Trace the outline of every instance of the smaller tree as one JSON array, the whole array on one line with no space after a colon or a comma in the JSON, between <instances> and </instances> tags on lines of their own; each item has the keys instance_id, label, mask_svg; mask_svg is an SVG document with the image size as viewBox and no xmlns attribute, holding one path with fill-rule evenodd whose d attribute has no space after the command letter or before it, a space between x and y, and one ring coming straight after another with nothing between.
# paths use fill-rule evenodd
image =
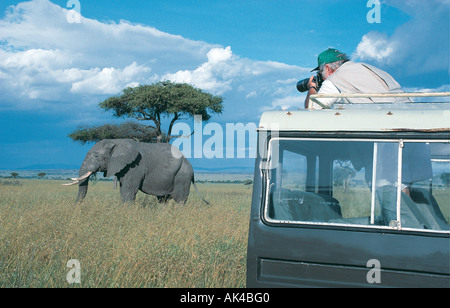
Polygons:
<instances>
[{"instance_id":1,"label":"smaller tree","mask_svg":"<svg viewBox=\"0 0 450 308\"><path fill-rule=\"evenodd\" d=\"M12 172L11 175L11 177L15 179L16 178L19 176L19 173L15 172Z\"/></svg>"},{"instance_id":2,"label":"smaller tree","mask_svg":"<svg viewBox=\"0 0 450 308\"><path fill-rule=\"evenodd\" d=\"M446 187L450 187L450 173L442 173L440 176L440 178L444 186L445 185Z\"/></svg>"},{"instance_id":3,"label":"smaller tree","mask_svg":"<svg viewBox=\"0 0 450 308\"><path fill-rule=\"evenodd\" d=\"M133 139L142 142L153 142L157 137L156 130L145 125L129 121L122 124L107 124L96 127L81 127L68 135L73 141L77 141L83 144L90 142L97 142L104 139Z\"/></svg>"},{"instance_id":4,"label":"smaller tree","mask_svg":"<svg viewBox=\"0 0 450 308\"><path fill-rule=\"evenodd\" d=\"M41 178L45 177L46 173L45 172L41 172L37 174L38 178L43 179Z\"/></svg>"},{"instance_id":5,"label":"smaller tree","mask_svg":"<svg viewBox=\"0 0 450 308\"><path fill-rule=\"evenodd\" d=\"M253 182L253 181L249 179L248 179L244 181L243 180L243 184L247 186L248 188Z\"/></svg>"},{"instance_id":6,"label":"smaller tree","mask_svg":"<svg viewBox=\"0 0 450 308\"><path fill-rule=\"evenodd\" d=\"M350 180L357 174L356 170L352 168L348 162L338 161L336 162L340 165L339 166L335 166L333 170L333 184L338 187L341 186L343 187L343 191L346 192L348 187L349 187Z\"/></svg>"}]
</instances>

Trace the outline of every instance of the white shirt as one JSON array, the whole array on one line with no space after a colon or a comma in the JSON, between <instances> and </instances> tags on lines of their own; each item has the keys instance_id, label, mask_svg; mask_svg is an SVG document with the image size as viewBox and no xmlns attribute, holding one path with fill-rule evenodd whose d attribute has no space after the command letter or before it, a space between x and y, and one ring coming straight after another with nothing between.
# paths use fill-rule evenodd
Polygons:
<instances>
[{"instance_id":1,"label":"white shirt","mask_svg":"<svg viewBox=\"0 0 450 308\"><path fill-rule=\"evenodd\" d=\"M318 94L339 94L340 92L336 86L329 80L328 79L324 81L323 82L319 90ZM331 108L332 105L340 100L339 98L323 98L319 99L320 103L330 108ZM314 102L313 101L312 107L313 105L313 109L322 109L323 107Z\"/></svg>"},{"instance_id":2,"label":"white shirt","mask_svg":"<svg viewBox=\"0 0 450 308\"><path fill-rule=\"evenodd\" d=\"M377 68L367 64L348 61L343 64L323 82L318 94L358 93L403 93L399 84L393 77L386 72ZM320 103L328 107L339 101L341 103L386 103L411 102L410 98L374 98L323 98L319 99ZM322 109L320 105L313 103L313 109Z\"/></svg>"}]
</instances>

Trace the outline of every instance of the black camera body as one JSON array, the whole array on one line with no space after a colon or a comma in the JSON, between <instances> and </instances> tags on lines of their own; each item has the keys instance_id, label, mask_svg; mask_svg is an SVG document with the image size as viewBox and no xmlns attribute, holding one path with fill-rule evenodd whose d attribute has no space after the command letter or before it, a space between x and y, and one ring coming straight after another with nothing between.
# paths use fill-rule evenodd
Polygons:
<instances>
[{"instance_id":1,"label":"black camera body","mask_svg":"<svg viewBox=\"0 0 450 308\"><path fill-rule=\"evenodd\" d=\"M308 78L298 81L296 86L298 91L300 92L304 92L308 91L308 86L309 78ZM323 82L322 76L319 72L316 76L314 76L313 80L316 84L317 85L317 89L316 90L320 89L321 86Z\"/></svg>"}]
</instances>

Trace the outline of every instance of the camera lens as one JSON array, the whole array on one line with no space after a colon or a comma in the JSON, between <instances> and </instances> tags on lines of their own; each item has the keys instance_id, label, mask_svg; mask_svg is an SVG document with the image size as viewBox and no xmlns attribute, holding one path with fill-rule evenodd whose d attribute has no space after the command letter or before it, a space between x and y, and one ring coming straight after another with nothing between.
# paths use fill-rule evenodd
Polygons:
<instances>
[{"instance_id":1,"label":"camera lens","mask_svg":"<svg viewBox=\"0 0 450 308\"><path fill-rule=\"evenodd\" d=\"M298 91L300 92L304 92L308 91L308 86L309 78L308 78L298 81L296 86Z\"/></svg>"}]
</instances>

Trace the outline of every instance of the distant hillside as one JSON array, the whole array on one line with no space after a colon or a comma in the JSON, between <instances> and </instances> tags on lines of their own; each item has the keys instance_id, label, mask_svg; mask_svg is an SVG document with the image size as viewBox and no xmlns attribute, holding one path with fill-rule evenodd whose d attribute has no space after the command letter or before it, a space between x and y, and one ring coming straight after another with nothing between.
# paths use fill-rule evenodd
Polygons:
<instances>
[{"instance_id":1,"label":"distant hillside","mask_svg":"<svg viewBox=\"0 0 450 308\"><path fill-rule=\"evenodd\" d=\"M243 167L233 167L213 168L195 168L194 166L194 172L197 173L205 173L232 174L253 174L254 171L253 168Z\"/></svg>"},{"instance_id":2,"label":"distant hillside","mask_svg":"<svg viewBox=\"0 0 450 308\"><path fill-rule=\"evenodd\" d=\"M26 167L13 169L0 169L0 178L7 178L11 177L11 173L18 173L18 178L38 178L38 173L45 173L45 179L66 179L78 176L79 168L78 166L55 164L41 164L39 165L31 165ZM196 180L205 181L229 181L253 179L253 168L233 167L224 167L222 168L194 168L195 178ZM103 172L97 172L97 179L103 179Z\"/></svg>"},{"instance_id":3,"label":"distant hillside","mask_svg":"<svg viewBox=\"0 0 450 308\"><path fill-rule=\"evenodd\" d=\"M17 168L0 168L1 171L5 171L34 170L40 170L38 171L47 170L74 170L74 169L78 170L80 166L76 165L62 164L35 164L31 165ZM199 173L220 173L235 174L233 173L242 174L253 174L254 171L252 167L227 167L213 168L195 167L194 165L194 172Z\"/></svg>"},{"instance_id":4,"label":"distant hillside","mask_svg":"<svg viewBox=\"0 0 450 308\"><path fill-rule=\"evenodd\" d=\"M80 166L75 165L61 164L34 164L36 165L32 165L19 168L16 168L16 170L52 170L50 169L56 170L54 169L60 170L64 170L79 169Z\"/></svg>"},{"instance_id":5,"label":"distant hillside","mask_svg":"<svg viewBox=\"0 0 450 308\"><path fill-rule=\"evenodd\" d=\"M0 171L0 178L7 178L11 177L11 173L17 173L19 178L38 178L38 173L45 173L44 178L49 179L65 179L79 176L78 175L78 169L5 169Z\"/></svg>"}]
</instances>

